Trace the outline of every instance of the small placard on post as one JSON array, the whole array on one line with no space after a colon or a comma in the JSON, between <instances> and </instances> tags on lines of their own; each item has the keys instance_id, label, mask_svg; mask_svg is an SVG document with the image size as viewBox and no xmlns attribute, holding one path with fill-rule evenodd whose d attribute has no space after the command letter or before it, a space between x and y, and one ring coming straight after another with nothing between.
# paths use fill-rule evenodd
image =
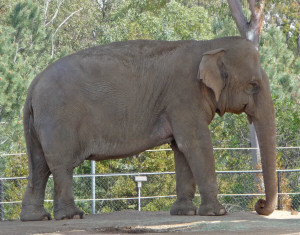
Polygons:
<instances>
[{"instance_id":1,"label":"small placard on post","mask_svg":"<svg viewBox=\"0 0 300 235\"><path fill-rule=\"evenodd\" d=\"M138 211L141 211L141 192L142 182L143 182L147 181L147 176L142 176L138 175L140 176L135 176L135 181L137 182L138 192Z\"/></svg>"},{"instance_id":2,"label":"small placard on post","mask_svg":"<svg viewBox=\"0 0 300 235\"><path fill-rule=\"evenodd\" d=\"M135 181L138 182L143 182L147 181L147 177L145 176L135 176Z\"/></svg>"}]
</instances>

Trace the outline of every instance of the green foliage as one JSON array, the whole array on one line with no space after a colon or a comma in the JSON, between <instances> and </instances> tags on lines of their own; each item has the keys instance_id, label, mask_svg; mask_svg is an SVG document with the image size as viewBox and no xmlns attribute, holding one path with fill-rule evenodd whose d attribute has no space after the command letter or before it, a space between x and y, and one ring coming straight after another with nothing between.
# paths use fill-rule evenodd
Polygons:
<instances>
[{"instance_id":1,"label":"green foliage","mask_svg":"<svg viewBox=\"0 0 300 235\"><path fill-rule=\"evenodd\" d=\"M28 168L26 156L23 156L25 155L17 157L11 156L6 159L6 163L5 168L3 172L5 176L11 176L18 177L27 176L29 172L28 173ZM20 201L22 198L25 192L27 183L27 180L23 180L19 179L17 180L13 180L3 181L4 185L4 199L10 201ZM19 213L20 215L21 209L20 204L14 204L9 207L9 209L5 210L5 217L15 219L19 218Z\"/></svg>"},{"instance_id":2,"label":"green foliage","mask_svg":"<svg viewBox=\"0 0 300 235\"><path fill-rule=\"evenodd\" d=\"M5 175L4 171L6 167L7 161L8 163L8 158L3 156L0 156L0 177L5 177Z\"/></svg>"},{"instance_id":3,"label":"green foliage","mask_svg":"<svg viewBox=\"0 0 300 235\"><path fill-rule=\"evenodd\" d=\"M299 43L300 43L299 39L300 35L300 4L298 0L287 0L285 1L273 0L270 1L266 1L266 8L268 9L267 16L269 22L267 23L275 24L280 27L281 30L284 34L286 39L286 43L288 46L288 48L300 56L300 47Z\"/></svg>"},{"instance_id":4,"label":"green foliage","mask_svg":"<svg viewBox=\"0 0 300 235\"><path fill-rule=\"evenodd\" d=\"M185 6L176 1L172 0L167 3L165 1L161 1L157 11L152 9L146 1L141 2L138 8L130 7L137 1L129 1L128 5L125 4L124 7L111 16L111 21L109 21L105 24L101 25L99 29L100 32L99 43L108 43L114 41L120 41L136 39L146 39L169 40L194 39L207 39L212 38L210 19L209 19L207 11L203 8L198 6L191 8Z\"/></svg>"},{"instance_id":5,"label":"green foliage","mask_svg":"<svg viewBox=\"0 0 300 235\"><path fill-rule=\"evenodd\" d=\"M21 1L16 3L6 15L5 23L0 25L0 120L0 152L24 152L25 148L22 125L22 109L26 96L28 86L36 74L44 68L47 64L53 61L48 52L49 38L46 30L43 26L41 14L37 6L30 1ZM27 158L15 157L8 157L5 161L4 175L15 176L23 176L28 175ZM5 197L16 202L21 199L26 187L26 182L24 181L9 181L7 186L8 190L5 191ZM7 212L13 218L19 215L20 206L15 206L17 207Z\"/></svg>"},{"instance_id":6,"label":"green foliage","mask_svg":"<svg viewBox=\"0 0 300 235\"><path fill-rule=\"evenodd\" d=\"M51 32L51 40L53 40L53 45L51 45L51 49L53 49L56 54L60 55L62 51L74 52L80 49L96 45L96 39L94 35L97 25L101 25L103 20L102 13L107 9L100 9L96 1L67 0L61 1L50 1L46 10L43 0L39 0L41 9L44 9L44 16L45 28ZM115 0L109 0L109 4L115 3ZM107 6L108 10L109 6Z\"/></svg>"},{"instance_id":7,"label":"green foliage","mask_svg":"<svg viewBox=\"0 0 300 235\"><path fill-rule=\"evenodd\" d=\"M47 45L47 35L45 30L42 26L42 21L39 10L34 4L29 1L24 1L16 4L8 16L7 24L4 26L0 25L0 41L2 42L0 45L0 117L1 121L0 130L4 135L0 137L5 144L1 145L2 151L24 151L24 143L22 139L22 108L26 95L28 86L38 71L45 67L46 63L52 61L46 56Z\"/></svg>"},{"instance_id":8,"label":"green foliage","mask_svg":"<svg viewBox=\"0 0 300 235\"><path fill-rule=\"evenodd\" d=\"M220 0L222 1L215 1L217 2L211 1L204 1L207 9L209 10L210 14L211 17L213 21L212 28L213 32L216 37L237 36L239 36L239 32L233 19L231 13L230 9L229 9L227 1L226 1ZM222 16L222 18L219 17Z\"/></svg>"},{"instance_id":9,"label":"green foliage","mask_svg":"<svg viewBox=\"0 0 300 235\"><path fill-rule=\"evenodd\" d=\"M246 148L249 147L249 136L248 123L246 115L236 115L227 113L222 117L216 116L210 125L211 134L213 143L213 145L217 147L238 148L242 147ZM231 150L215 150L214 153L216 161L216 170L248 170L252 169L251 156L250 151L246 150L241 150L237 151Z\"/></svg>"},{"instance_id":10,"label":"green foliage","mask_svg":"<svg viewBox=\"0 0 300 235\"><path fill-rule=\"evenodd\" d=\"M300 71L300 58L294 56L293 52L289 50L285 42L285 37L282 31L274 27L272 27L267 30L263 32L261 38L260 42L260 46L261 62L264 69L268 75L271 81L271 90L274 95L276 99L288 98L295 99L300 97L299 77Z\"/></svg>"},{"instance_id":11,"label":"green foliage","mask_svg":"<svg viewBox=\"0 0 300 235\"><path fill-rule=\"evenodd\" d=\"M172 206L176 199L175 198L171 199L167 198L157 198L159 199L147 200L145 204L142 208L143 211L166 211L170 210L171 206Z\"/></svg>"},{"instance_id":12,"label":"green foliage","mask_svg":"<svg viewBox=\"0 0 300 235\"><path fill-rule=\"evenodd\" d=\"M300 80L299 76L300 72L300 58L295 56L291 50L288 47L285 41L285 37L282 31L279 28L271 27L262 33L260 45L261 62L263 67L270 79L270 84L276 112L277 133L277 146L299 146L300 134L299 130L300 126L300 110L299 106L300 90ZM294 151L284 152L280 151L279 154L280 158L278 160L279 167L288 168L294 168L299 166L299 161L296 160L297 153Z\"/></svg>"}]
</instances>

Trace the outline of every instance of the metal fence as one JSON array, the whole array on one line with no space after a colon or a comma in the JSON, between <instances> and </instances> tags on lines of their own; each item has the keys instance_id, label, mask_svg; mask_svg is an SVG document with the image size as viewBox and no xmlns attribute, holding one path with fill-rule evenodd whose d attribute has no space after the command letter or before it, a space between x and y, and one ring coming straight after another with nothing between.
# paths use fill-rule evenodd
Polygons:
<instances>
[{"instance_id":1,"label":"metal fence","mask_svg":"<svg viewBox=\"0 0 300 235\"><path fill-rule=\"evenodd\" d=\"M76 204L87 214L104 213L130 209L148 211L169 210L176 198L175 181L175 172L159 172L125 173L95 174L95 162L90 162L91 174L73 175L74 182L73 185ZM263 197L262 171L252 170L239 170L237 171L217 171L217 175L219 191L219 199L229 212L253 210L257 199ZM21 208L21 200L26 187L27 181L27 177L2 177L0 180L0 220L18 219ZM278 209L287 209L300 210L300 169L293 169L289 170L277 170L278 182ZM47 210L52 211L53 207L53 179L51 176L46 187L45 206ZM199 204L201 199L197 191L194 204ZM147 181L138 182L138 180L145 180L145 178L136 178L136 176L147 176Z\"/></svg>"}]
</instances>

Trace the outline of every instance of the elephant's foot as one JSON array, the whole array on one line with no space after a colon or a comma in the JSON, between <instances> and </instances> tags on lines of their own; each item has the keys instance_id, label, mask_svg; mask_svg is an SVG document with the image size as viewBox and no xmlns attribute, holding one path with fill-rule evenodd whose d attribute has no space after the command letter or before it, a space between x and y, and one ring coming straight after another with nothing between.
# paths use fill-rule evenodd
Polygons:
<instances>
[{"instance_id":1,"label":"elephant's foot","mask_svg":"<svg viewBox=\"0 0 300 235\"><path fill-rule=\"evenodd\" d=\"M224 206L223 206L217 201L213 203L201 204L198 211L198 214L202 216L219 216L224 215L226 214L226 210Z\"/></svg>"},{"instance_id":2,"label":"elephant's foot","mask_svg":"<svg viewBox=\"0 0 300 235\"><path fill-rule=\"evenodd\" d=\"M173 215L195 215L197 210L197 208L193 203L192 201L187 200L185 201L176 201L173 205L170 211L170 214Z\"/></svg>"},{"instance_id":3,"label":"elephant's foot","mask_svg":"<svg viewBox=\"0 0 300 235\"><path fill-rule=\"evenodd\" d=\"M84 214L85 213L74 205L70 206L63 206L65 207L59 206L55 206L54 213L54 217L56 220L69 219L82 219Z\"/></svg>"},{"instance_id":4,"label":"elephant's foot","mask_svg":"<svg viewBox=\"0 0 300 235\"><path fill-rule=\"evenodd\" d=\"M51 215L45 210L43 206L25 205L24 206L23 204L22 209L20 216L20 220L23 221L36 221L51 220Z\"/></svg>"}]
</instances>

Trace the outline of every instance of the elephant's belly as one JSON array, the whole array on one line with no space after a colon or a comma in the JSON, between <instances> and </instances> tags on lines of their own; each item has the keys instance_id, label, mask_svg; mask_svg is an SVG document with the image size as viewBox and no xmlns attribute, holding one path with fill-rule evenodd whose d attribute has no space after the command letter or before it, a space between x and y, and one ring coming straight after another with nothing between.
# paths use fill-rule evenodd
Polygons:
<instances>
[{"instance_id":1,"label":"elephant's belly","mask_svg":"<svg viewBox=\"0 0 300 235\"><path fill-rule=\"evenodd\" d=\"M135 141L128 142L127 144L116 144L116 143L109 145L111 147L107 148L103 148L96 151L88 156L87 160L93 160L98 161L112 159L124 158L136 155L148 149L162 145L162 144L171 143L173 139L173 137L167 137L169 138L159 139L157 140L152 142L144 141L139 140L138 143L134 143ZM106 149L106 151L102 150Z\"/></svg>"},{"instance_id":2,"label":"elephant's belly","mask_svg":"<svg viewBox=\"0 0 300 235\"><path fill-rule=\"evenodd\" d=\"M98 138L89 145L88 149L92 150L89 155L87 159L90 160L95 160L99 161L109 159L123 158L135 155L144 151L163 144L167 143L171 143L173 139L173 135L172 130L168 122L165 117L160 117L152 128L146 128L138 130L132 131L126 131L119 128L117 136L115 135L106 136L105 139L103 136ZM143 126L142 124L139 126Z\"/></svg>"}]
</instances>

